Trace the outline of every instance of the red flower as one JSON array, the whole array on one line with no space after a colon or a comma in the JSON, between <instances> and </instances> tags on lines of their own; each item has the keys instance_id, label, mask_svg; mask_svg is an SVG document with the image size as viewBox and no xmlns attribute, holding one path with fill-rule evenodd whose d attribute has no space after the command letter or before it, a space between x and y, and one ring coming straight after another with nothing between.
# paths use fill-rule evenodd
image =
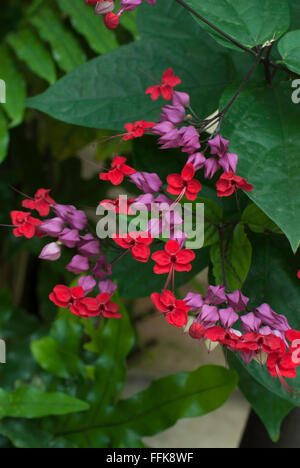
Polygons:
<instances>
[{"instance_id":1,"label":"red flower","mask_svg":"<svg viewBox=\"0 0 300 468\"><path fill-rule=\"evenodd\" d=\"M269 335L261 335L258 333L249 333L242 336L238 344L236 349L242 352L249 352L253 351L258 352L262 351L266 353L266 354L270 354L276 352L283 354L286 352L286 346L281 338L271 334Z\"/></svg>"},{"instance_id":2,"label":"red flower","mask_svg":"<svg viewBox=\"0 0 300 468\"><path fill-rule=\"evenodd\" d=\"M157 100L161 94L163 98L170 101L173 97L173 88L181 83L180 78L176 77L174 73L172 68L168 68L163 74L162 83L163 84L149 87L146 91L146 95L150 94L152 100Z\"/></svg>"},{"instance_id":3,"label":"red flower","mask_svg":"<svg viewBox=\"0 0 300 468\"><path fill-rule=\"evenodd\" d=\"M132 233L120 235L121 234L115 234L111 237L118 245L125 249L130 250L135 260L145 263L148 262L151 252L149 246L153 241L153 239L151 235L147 233L132 232Z\"/></svg>"},{"instance_id":4,"label":"red flower","mask_svg":"<svg viewBox=\"0 0 300 468\"><path fill-rule=\"evenodd\" d=\"M100 294L96 297L96 301L98 306L99 313L103 316L107 318L121 318L122 316L121 314L117 312L119 310L119 306L115 303L110 301L111 297L108 293L103 293L105 294Z\"/></svg>"},{"instance_id":5,"label":"red flower","mask_svg":"<svg viewBox=\"0 0 300 468\"><path fill-rule=\"evenodd\" d=\"M151 296L152 301L157 309L165 314L165 317L168 323L177 327L182 327L187 324L189 307L187 306L185 302L181 300L177 300L173 293L165 289L162 294L157 293L153 293Z\"/></svg>"},{"instance_id":6,"label":"red flower","mask_svg":"<svg viewBox=\"0 0 300 468\"><path fill-rule=\"evenodd\" d=\"M100 204L104 209L113 211L117 214L122 214L131 215L133 214L131 208L130 209L131 204L135 202L135 199L126 199L126 200L119 197L115 200L106 199L101 201Z\"/></svg>"},{"instance_id":7,"label":"red flower","mask_svg":"<svg viewBox=\"0 0 300 468\"><path fill-rule=\"evenodd\" d=\"M267 362L267 367L270 374L274 377L278 377L282 380L282 377L292 378L296 377L296 370L297 364L294 363L290 354L273 353L269 355Z\"/></svg>"},{"instance_id":8,"label":"red flower","mask_svg":"<svg viewBox=\"0 0 300 468\"><path fill-rule=\"evenodd\" d=\"M52 292L49 297L52 302L59 307L66 308L70 307L73 303L75 301L84 297L84 291L82 287L76 287L70 288L64 285L57 285Z\"/></svg>"},{"instance_id":9,"label":"red flower","mask_svg":"<svg viewBox=\"0 0 300 468\"><path fill-rule=\"evenodd\" d=\"M165 250L156 252L152 255L152 259L157 263L154 268L154 272L157 274L163 274L168 273L172 271L184 272L184 271L188 272L191 271L192 267L190 262L195 259L195 254L192 250L186 249L181 249L180 244L175 240L169 240L165 246Z\"/></svg>"},{"instance_id":10,"label":"red flower","mask_svg":"<svg viewBox=\"0 0 300 468\"><path fill-rule=\"evenodd\" d=\"M300 279L300 270L298 270L297 275L298 279Z\"/></svg>"},{"instance_id":11,"label":"red flower","mask_svg":"<svg viewBox=\"0 0 300 468\"><path fill-rule=\"evenodd\" d=\"M181 175L177 174L172 174L167 177L168 186L167 189L168 193L175 195L183 195L185 194L188 200L196 200L198 192L202 189L202 187L199 181L193 178L195 174L195 170L193 164L188 164L182 169Z\"/></svg>"},{"instance_id":12,"label":"red flower","mask_svg":"<svg viewBox=\"0 0 300 468\"><path fill-rule=\"evenodd\" d=\"M124 126L128 133L124 135L123 140L127 141L136 138L142 137L146 132L149 129L156 125L154 122L146 122L145 120L141 120L134 123L128 123L124 125Z\"/></svg>"},{"instance_id":13,"label":"red flower","mask_svg":"<svg viewBox=\"0 0 300 468\"><path fill-rule=\"evenodd\" d=\"M219 197L227 197L232 195L237 189L241 189L248 192L253 191L254 187L246 181L248 180L236 175L232 171L223 174L222 175L216 185L217 187L217 193Z\"/></svg>"},{"instance_id":14,"label":"red flower","mask_svg":"<svg viewBox=\"0 0 300 468\"><path fill-rule=\"evenodd\" d=\"M109 180L113 185L118 185L122 183L124 178L124 176L128 176L136 173L136 170L132 168L125 164L126 160L126 158L122 157L115 157L111 165L111 170L108 172L100 173L99 175L100 179L105 181Z\"/></svg>"},{"instance_id":15,"label":"red flower","mask_svg":"<svg viewBox=\"0 0 300 468\"><path fill-rule=\"evenodd\" d=\"M39 215L44 217L49 215L51 205L55 205L55 201L48 195L50 194L50 190L43 189L39 189L36 193L34 199L35 200L27 199L23 200L22 205L25 209L26 208L33 210L37 210L39 213Z\"/></svg>"},{"instance_id":16,"label":"red flower","mask_svg":"<svg viewBox=\"0 0 300 468\"><path fill-rule=\"evenodd\" d=\"M11 216L12 222L15 227L13 231L15 237L20 237L24 236L28 239L30 239L36 235L38 230L37 229L42 223L42 221L32 217L31 213L27 212L17 211L12 211Z\"/></svg>"},{"instance_id":17,"label":"red flower","mask_svg":"<svg viewBox=\"0 0 300 468\"><path fill-rule=\"evenodd\" d=\"M225 330L219 326L215 326L208 329L207 330L205 334L205 338L210 340L214 342L218 342L223 345L229 347L235 350L240 339L240 337L235 334L230 332L231 331Z\"/></svg>"}]
</instances>

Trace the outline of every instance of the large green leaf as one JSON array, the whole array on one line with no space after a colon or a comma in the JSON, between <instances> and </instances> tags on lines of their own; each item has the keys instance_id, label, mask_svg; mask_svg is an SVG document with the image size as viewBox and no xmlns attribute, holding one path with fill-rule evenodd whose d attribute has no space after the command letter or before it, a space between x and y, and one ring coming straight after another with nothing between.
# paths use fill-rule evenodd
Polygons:
<instances>
[{"instance_id":1,"label":"large green leaf","mask_svg":"<svg viewBox=\"0 0 300 468\"><path fill-rule=\"evenodd\" d=\"M13 392L8 392L0 388L0 420L6 417L29 418L27 419L39 418L50 415L60 415L89 410L89 405L83 401L62 393L56 392L45 392L37 387L22 387Z\"/></svg>"},{"instance_id":2,"label":"large green leaf","mask_svg":"<svg viewBox=\"0 0 300 468\"><path fill-rule=\"evenodd\" d=\"M286 66L292 71L296 73L300 74L300 30L295 30L297 31L292 31L288 33L279 41L278 45L278 49L281 55L283 61Z\"/></svg>"},{"instance_id":3,"label":"large green leaf","mask_svg":"<svg viewBox=\"0 0 300 468\"><path fill-rule=\"evenodd\" d=\"M111 414L105 415L93 425L81 427L78 431L90 441L96 440L101 434L110 435L112 446L119 446L125 444L128 448L133 441L135 446L137 437L154 435L174 425L178 419L202 416L218 408L224 404L235 388L238 380L236 373L217 366L204 366L193 372L176 374L154 381L147 390L137 394L127 400L121 400ZM65 435L70 438L71 433Z\"/></svg>"},{"instance_id":4,"label":"large green leaf","mask_svg":"<svg viewBox=\"0 0 300 468\"><path fill-rule=\"evenodd\" d=\"M4 80L6 87L6 103L2 105L9 118L12 119L11 126L17 126L22 120L25 106L26 92L24 79L17 66L9 50L7 45L1 44L0 49L0 60L1 66L0 75L0 79Z\"/></svg>"},{"instance_id":5,"label":"large green leaf","mask_svg":"<svg viewBox=\"0 0 300 468\"><path fill-rule=\"evenodd\" d=\"M228 360L230 367L237 371L239 375L239 388L250 403L252 407L264 424L272 440L275 442L279 439L282 421L293 408L294 406L289 402L280 398L276 395L268 390L253 379L238 359L231 352L228 356Z\"/></svg>"},{"instance_id":6,"label":"large green leaf","mask_svg":"<svg viewBox=\"0 0 300 468\"><path fill-rule=\"evenodd\" d=\"M193 105L204 117L214 111L218 103L218 96L231 80L230 64L227 57L222 54L205 34L201 34L190 16L184 12L179 16L180 9L178 5L168 10L170 22L169 28L165 32L171 39L149 39L148 32L150 27L154 32L164 17L164 2L152 8L153 14L149 20L143 15L139 20L139 26L143 37L143 25L147 23L145 39L120 48L89 62L65 77L43 94L29 100L28 105L66 122L96 128L121 130L126 122L143 119L150 120L157 119L163 101L153 102L145 93L147 87L160 82L163 71L169 67L173 67L175 72L182 80L182 88L191 94ZM179 43L175 38L183 23L186 31L191 24L190 34L187 39Z\"/></svg>"},{"instance_id":7,"label":"large green leaf","mask_svg":"<svg viewBox=\"0 0 300 468\"><path fill-rule=\"evenodd\" d=\"M238 224L231 232L226 232L222 239L222 252L221 249L221 243L216 244L211 247L210 255L213 266L213 271L215 278L217 284L223 284L223 269L222 264L224 263L225 272L228 285L231 291L241 289L247 277L251 265L252 255L252 247L242 224Z\"/></svg>"},{"instance_id":8,"label":"large green leaf","mask_svg":"<svg viewBox=\"0 0 300 468\"><path fill-rule=\"evenodd\" d=\"M249 197L276 223L288 237L294 251L298 248L300 241L300 193L296 188L300 183L300 176L299 153L300 149L299 134L299 106L292 103L290 83L274 86L249 88L241 94L225 118L222 129L222 134L231 140L231 150L239 155L238 174L247 178L254 186L254 190L248 193ZM232 89L223 96L221 106L228 102L232 93Z\"/></svg>"},{"instance_id":9,"label":"large green leaf","mask_svg":"<svg viewBox=\"0 0 300 468\"><path fill-rule=\"evenodd\" d=\"M117 47L118 43L112 31L108 30L104 25L102 18L94 14L93 10L87 6L84 2L71 2L68 0L57 0L58 4L62 11L69 15L73 26L76 30L84 36L93 50L98 53L104 53Z\"/></svg>"},{"instance_id":10,"label":"large green leaf","mask_svg":"<svg viewBox=\"0 0 300 468\"><path fill-rule=\"evenodd\" d=\"M249 229L250 229L254 232L258 233L262 233L266 231L270 231L278 234L282 234L282 232L270 218L261 210L253 203L250 203L243 212L242 217L242 222L248 225Z\"/></svg>"},{"instance_id":11,"label":"large green leaf","mask_svg":"<svg viewBox=\"0 0 300 468\"><path fill-rule=\"evenodd\" d=\"M39 7L34 15L30 16L30 21L37 29L43 40L50 43L54 58L62 70L66 72L69 72L85 62L86 58L85 54L77 38L70 31L66 29L60 18L54 10L46 4Z\"/></svg>"},{"instance_id":12,"label":"large green leaf","mask_svg":"<svg viewBox=\"0 0 300 468\"><path fill-rule=\"evenodd\" d=\"M287 0L251 0L251 3L247 0L208 0L204 1L198 0L185 0L187 4L202 16L223 31L244 45L251 48L257 45L262 45L267 41L273 39L277 39L288 29L290 22L290 13ZM228 47L236 47L232 43L216 32L200 20L198 20L203 27L211 32L218 42Z\"/></svg>"},{"instance_id":13,"label":"large green leaf","mask_svg":"<svg viewBox=\"0 0 300 468\"><path fill-rule=\"evenodd\" d=\"M16 33L12 32L6 37L7 43L11 46L18 57L26 62L30 69L39 76L52 84L56 81L56 72L55 65L50 54L33 30L27 27L17 31Z\"/></svg>"}]
</instances>

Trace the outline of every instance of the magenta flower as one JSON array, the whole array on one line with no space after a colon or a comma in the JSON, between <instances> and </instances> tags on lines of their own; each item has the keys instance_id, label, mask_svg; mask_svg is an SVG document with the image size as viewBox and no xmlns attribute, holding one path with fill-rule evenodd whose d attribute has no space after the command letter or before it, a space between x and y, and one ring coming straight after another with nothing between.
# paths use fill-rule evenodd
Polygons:
<instances>
[{"instance_id":1,"label":"magenta flower","mask_svg":"<svg viewBox=\"0 0 300 468\"><path fill-rule=\"evenodd\" d=\"M100 294L109 294L111 297L114 294L118 286L109 279L108 279L100 282L99 282L98 286L99 288Z\"/></svg>"},{"instance_id":2,"label":"magenta flower","mask_svg":"<svg viewBox=\"0 0 300 468\"><path fill-rule=\"evenodd\" d=\"M244 311L250 299L244 296L240 290L238 290L230 294L227 294L228 305L233 308L236 312L240 313Z\"/></svg>"},{"instance_id":3,"label":"magenta flower","mask_svg":"<svg viewBox=\"0 0 300 468\"><path fill-rule=\"evenodd\" d=\"M87 258L79 255L75 255L67 266L66 269L76 275L78 275L84 272L89 270L89 262Z\"/></svg>"},{"instance_id":4,"label":"magenta flower","mask_svg":"<svg viewBox=\"0 0 300 468\"><path fill-rule=\"evenodd\" d=\"M192 164L194 167L195 171L197 171L205 166L206 160L205 156L202 153L198 152L197 153L191 154L188 159L187 162L187 164Z\"/></svg>"},{"instance_id":5,"label":"magenta flower","mask_svg":"<svg viewBox=\"0 0 300 468\"><path fill-rule=\"evenodd\" d=\"M232 326L237 322L239 318L238 314L235 313L232 307L231 307L224 309L220 309L219 312L220 320L221 324L224 328L228 330L232 329Z\"/></svg>"},{"instance_id":6,"label":"magenta flower","mask_svg":"<svg viewBox=\"0 0 300 468\"><path fill-rule=\"evenodd\" d=\"M100 255L100 256L97 261L95 267L93 268L93 272L97 279L101 281L107 276L111 276L112 272L112 266L107 261L105 255Z\"/></svg>"},{"instance_id":7,"label":"magenta flower","mask_svg":"<svg viewBox=\"0 0 300 468\"><path fill-rule=\"evenodd\" d=\"M93 276L89 275L88 276L84 276L78 279L78 286L83 288L85 296L91 293L95 287L96 286L96 282Z\"/></svg>"},{"instance_id":8,"label":"magenta flower","mask_svg":"<svg viewBox=\"0 0 300 468\"><path fill-rule=\"evenodd\" d=\"M62 232L64 228L64 223L63 219L62 219L58 217L50 219L49 219L43 222L39 227L39 229L42 233L47 235L51 237L59 237L59 236Z\"/></svg>"},{"instance_id":9,"label":"magenta flower","mask_svg":"<svg viewBox=\"0 0 300 468\"><path fill-rule=\"evenodd\" d=\"M204 301L202 295L200 294L196 294L191 292L190 291L184 299L184 301L188 307L189 307L191 312L196 312L204 305Z\"/></svg>"},{"instance_id":10,"label":"magenta flower","mask_svg":"<svg viewBox=\"0 0 300 468\"><path fill-rule=\"evenodd\" d=\"M241 317L242 329L244 333L257 333L262 323L260 319L252 312L249 313Z\"/></svg>"},{"instance_id":11,"label":"magenta flower","mask_svg":"<svg viewBox=\"0 0 300 468\"><path fill-rule=\"evenodd\" d=\"M59 237L59 241L64 245L69 248L75 248L76 246L80 241L80 237L78 231L74 229L65 228L62 232Z\"/></svg>"},{"instance_id":12,"label":"magenta flower","mask_svg":"<svg viewBox=\"0 0 300 468\"><path fill-rule=\"evenodd\" d=\"M207 304L218 305L223 303L227 301L227 299L225 293L225 287L221 285L217 285L219 286L209 286L208 290L207 291L205 302Z\"/></svg>"},{"instance_id":13,"label":"magenta flower","mask_svg":"<svg viewBox=\"0 0 300 468\"><path fill-rule=\"evenodd\" d=\"M160 192L162 189L163 184L159 176L155 173L140 172L136 172L136 173L130 176L130 180L141 190L146 194L150 194L158 192Z\"/></svg>"}]
</instances>

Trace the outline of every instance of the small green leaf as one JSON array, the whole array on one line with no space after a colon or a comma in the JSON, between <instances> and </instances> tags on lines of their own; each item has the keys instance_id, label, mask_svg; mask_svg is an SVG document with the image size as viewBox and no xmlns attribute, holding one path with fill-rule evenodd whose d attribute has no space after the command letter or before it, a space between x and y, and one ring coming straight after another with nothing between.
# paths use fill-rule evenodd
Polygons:
<instances>
[{"instance_id":1,"label":"small green leaf","mask_svg":"<svg viewBox=\"0 0 300 468\"><path fill-rule=\"evenodd\" d=\"M17 66L6 44L1 44L0 49L0 61L1 65L0 74L0 78L6 83L6 103L1 105L11 120L10 126L16 126L20 124L23 119L26 95L25 82L22 75Z\"/></svg>"},{"instance_id":2,"label":"small green leaf","mask_svg":"<svg viewBox=\"0 0 300 468\"><path fill-rule=\"evenodd\" d=\"M289 32L279 41L278 46L279 53L280 53L285 65L292 71L296 73L300 74L300 30L298 30Z\"/></svg>"},{"instance_id":3,"label":"small green leaf","mask_svg":"<svg viewBox=\"0 0 300 468\"><path fill-rule=\"evenodd\" d=\"M90 8L82 1L74 3L74 2L67 0L57 0L59 6L61 10L69 15L73 26L78 32L84 36L92 49L96 52L102 54L114 49L119 45L112 31L108 30L103 23L102 17L94 14L93 9Z\"/></svg>"},{"instance_id":4,"label":"small green leaf","mask_svg":"<svg viewBox=\"0 0 300 468\"><path fill-rule=\"evenodd\" d=\"M213 264L213 271L217 285L223 283L223 272L222 263L224 263L226 277L229 288L233 291L239 289L241 289L247 277L251 265L252 255L252 246L245 232L243 224L238 224L235 228L231 236L230 232L223 236L223 259L221 253L221 248L220 243L211 247L211 260Z\"/></svg>"},{"instance_id":5,"label":"small green leaf","mask_svg":"<svg viewBox=\"0 0 300 468\"><path fill-rule=\"evenodd\" d=\"M86 58L85 54L81 47L79 42L73 34L65 28L60 18L54 10L47 5L45 5L38 8L36 13L30 19L31 24L35 26L43 40L50 43L54 58L63 71L68 72L81 65L85 62Z\"/></svg>"},{"instance_id":6,"label":"small green leaf","mask_svg":"<svg viewBox=\"0 0 300 468\"><path fill-rule=\"evenodd\" d=\"M77 375L85 376L85 368L83 363L80 359L77 354L70 352L60 345L51 337L46 337L31 343L31 349L35 358L42 368L48 372L52 373L58 377L65 378L73 378Z\"/></svg>"},{"instance_id":7,"label":"small green leaf","mask_svg":"<svg viewBox=\"0 0 300 468\"><path fill-rule=\"evenodd\" d=\"M259 207L252 203L244 211L242 217L242 221L254 232L258 233L262 233L266 231L270 231L279 234L283 234L281 230L276 225Z\"/></svg>"},{"instance_id":8,"label":"small green leaf","mask_svg":"<svg viewBox=\"0 0 300 468\"><path fill-rule=\"evenodd\" d=\"M38 37L30 28L27 27L7 35L6 40L20 59L26 62L29 68L40 77L52 84L56 81L56 71L55 66L50 54Z\"/></svg>"},{"instance_id":9,"label":"small green leaf","mask_svg":"<svg viewBox=\"0 0 300 468\"><path fill-rule=\"evenodd\" d=\"M0 389L0 419L7 417L25 418L32 419L52 415L60 415L89 410L88 409L90 405L80 400L59 392L48 393L36 387L23 387L13 392L10 392Z\"/></svg>"}]
</instances>

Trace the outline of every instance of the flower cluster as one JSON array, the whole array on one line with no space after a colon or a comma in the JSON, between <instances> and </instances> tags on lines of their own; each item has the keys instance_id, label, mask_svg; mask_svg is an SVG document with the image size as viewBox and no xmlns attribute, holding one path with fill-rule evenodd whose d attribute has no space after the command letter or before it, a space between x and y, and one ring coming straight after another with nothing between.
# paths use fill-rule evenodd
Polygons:
<instances>
[{"instance_id":1,"label":"flower cluster","mask_svg":"<svg viewBox=\"0 0 300 468\"><path fill-rule=\"evenodd\" d=\"M203 177L212 179L219 170L224 171L216 183L218 197L228 197L240 190L251 191L254 187L236 173L239 156L229 152L230 142L220 135L219 129L204 141L200 139L215 119L200 120L190 108L190 95L173 89L182 82L170 68L163 73L162 82L145 90L152 100L162 98L172 103L163 107L158 123L143 120L125 125L126 133L117 136L123 141L141 137L147 132L159 137L158 142L162 149L180 148L186 156L180 173L171 173L164 182L157 173L139 172L129 165L126 158L115 152L110 168L99 174L100 180L118 187L126 178L142 192L138 197L124 201L120 196L113 200L106 199L99 202L101 207L118 215L131 215L142 206L142 210L151 211L151 218L144 230L125 233L112 232L110 246L118 255L110 264L107 260L106 249L95 235L89 230L86 213L72 205L60 205L50 197L50 190L39 189L34 198L23 200L23 207L38 213L44 220L37 219L30 211L15 211L11 213L15 237L51 237L40 254L40 259L55 261L61 257L62 249L71 249L72 257L65 269L79 277L77 286L70 288L64 285L56 285L49 297L54 304L84 318L93 317L119 318L118 305L111 300L117 288L111 279L114 264L126 255L131 255L135 261L143 263L153 262L153 274L166 276L162 292L153 292L151 299L157 310L163 313L168 323L176 327L185 329L193 339L205 342L211 351L217 343L238 354L248 364L254 360L267 367L272 377L278 377L287 391L293 391L283 379L296 376L296 368L300 363L300 359L295 359L300 347L295 345L294 337L300 332L292 331L285 317L274 312L268 304L263 304L254 310L247 310L249 299L239 291L231 293L221 285L209 287L205 298L191 292L182 300L175 297L175 275L179 272L190 272L196 256L194 251L186 247L187 236L183 229L183 219L174 209L184 197L191 201L196 200L202 188L199 171L203 168ZM89 5L97 3L96 10L107 16L113 14L114 2L85 0ZM122 12L135 8L143 1L121 0ZM159 237L157 249L153 249L154 237ZM168 241L164 237L164 232L169 232ZM156 2L147 0L151 5Z\"/></svg>"},{"instance_id":2,"label":"flower cluster","mask_svg":"<svg viewBox=\"0 0 300 468\"><path fill-rule=\"evenodd\" d=\"M104 16L104 23L107 28L111 30L116 29L119 25L121 15L126 12L135 10L139 6L145 1L151 5L156 5L156 0L121 0L120 5L120 9L114 14L115 6L115 0L84 0L87 5L95 7L95 14Z\"/></svg>"},{"instance_id":3,"label":"flower cluster","mask_svg":"<svg viewBox=\"0 0 300 468\"><path fill-rule=\"evenodd\" d=\"M284 378L296 378L296 369L300 364L300 332L292 330L286 318L272 310L271 306L265 303L251 312L245 310L250 299L245 297L240 290L227 294L223 285L209 287L205 298L200 294L188 293L184 300L178 300L170 290L164 290L162 294L153 293L151 298L156 308L164 314L167 322L188 332L190 337L206 344L210 352L219 344L231 351L238 353L248 366L254 359L263 366L267 363L267 369L272 377L278 377L286 390L293 393L291 387L285 382Z\"/></svg>"}]
</instances>

